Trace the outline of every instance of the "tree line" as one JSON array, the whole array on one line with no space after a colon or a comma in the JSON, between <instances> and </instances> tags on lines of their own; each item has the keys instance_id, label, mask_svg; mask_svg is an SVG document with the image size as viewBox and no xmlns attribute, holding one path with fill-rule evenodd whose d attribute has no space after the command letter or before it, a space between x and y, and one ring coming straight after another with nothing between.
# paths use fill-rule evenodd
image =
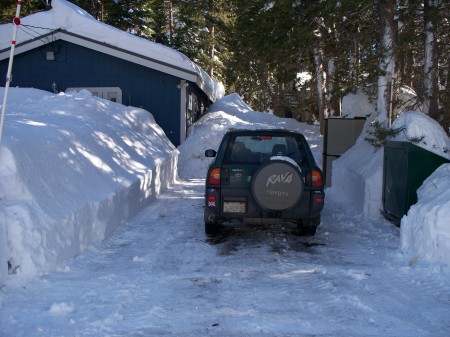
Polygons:
<instances>
[{"instance_id":1,"label":"tree line","mask_svg":"<svg viewBox=\"0 0 450 337\"><path fill-rule=\"evenodd\" d=\"M273 111L276 115L293 117L305 122L322 121L326 116L340 116L342 99L347 93L361 90L372 96L377 108L377 120L387 125L395 118L399 94L403 90L411 87L418 95L407 103L411 109L420 110L437 120L448 133L450 125L450 4L443 0L263 0L70 0L88 12L96 19L125 31L178 50L202 67L214 78L223 82L228 92L236 92L256 111ZM22 15L48 9L51 1L43 0L22 1ZM0 6L2 23L11 22L15 12L16 0L3 0Z\"/></svg>"}]
</instances>

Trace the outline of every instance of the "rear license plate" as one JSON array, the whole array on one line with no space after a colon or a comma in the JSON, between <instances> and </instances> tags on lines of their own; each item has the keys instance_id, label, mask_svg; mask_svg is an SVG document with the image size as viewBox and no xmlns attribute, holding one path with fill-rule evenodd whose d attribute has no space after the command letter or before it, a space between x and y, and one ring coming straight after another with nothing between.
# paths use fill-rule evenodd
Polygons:
<instances>
[{"instance_id":1,"label":"rear license plate","mask_svg":"<svg viewBox=\"0 0 450 337\"><path fill-rule=\"evenodd\" d=\"M234 202L224 202L223 208L223 212L228 213L246 213L246 204L247 203L238 201L240 202L232 201Z\"/></svg>"}]
</instances>

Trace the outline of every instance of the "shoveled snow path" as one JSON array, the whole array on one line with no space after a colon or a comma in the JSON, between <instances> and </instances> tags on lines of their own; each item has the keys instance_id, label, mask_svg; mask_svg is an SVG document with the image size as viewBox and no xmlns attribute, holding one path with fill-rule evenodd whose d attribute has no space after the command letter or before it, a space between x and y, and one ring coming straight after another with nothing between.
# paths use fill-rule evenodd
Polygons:
<instances>
[{"instance_id":1,"label":"shoveled snow path","mask_svg":"<svg viewBox=\"0 0 450 337\"><path fill-rule=\"evenodd\" d=\"M226 228L218 238L206 238L203 229L203 180L179 181L169 192L163 194L138 216L116 230L112 237L96 247L91 247L61 271L48 276L18 283L12 275L1 292L0 337L37 336L256 336L446 336L450 335L450 290L448 279L437 271L418 266L408 267L398 251L399 229L384 220L369 223L344 215L328 200L317 235L313 238L297 237L294 226L245 226Z\"/></svg>"}]
</instances>

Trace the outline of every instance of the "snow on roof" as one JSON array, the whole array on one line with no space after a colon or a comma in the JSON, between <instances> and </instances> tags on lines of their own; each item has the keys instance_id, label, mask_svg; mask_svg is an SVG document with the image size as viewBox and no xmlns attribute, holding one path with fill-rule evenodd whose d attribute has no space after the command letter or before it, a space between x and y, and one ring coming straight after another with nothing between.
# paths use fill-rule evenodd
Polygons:
<instances>
[{"instance_id":1,"label":"snow on roof","mask_svg":"<svg viewBox=\"0 0 450 337\"><path fill-rule=\"evenodd\" d=\"M197 76L197 83L213 102L224 95L224 88L221 83L212 79L209 75L182 53L170 48L133 35L98 21L83 9L65 0L53 0L51 10L30 15L21 19L21 23L17 31L16 46L33 41L37 38L58 30L67 32L93 40L100 44L122 49L146 57L150 57L158 62L178 68ZM0 52L10 48L13 26L12 24L2 24L0 28ZM39 40L44 44L52 42L52 34Z\"/></svg>"}]
</instances>

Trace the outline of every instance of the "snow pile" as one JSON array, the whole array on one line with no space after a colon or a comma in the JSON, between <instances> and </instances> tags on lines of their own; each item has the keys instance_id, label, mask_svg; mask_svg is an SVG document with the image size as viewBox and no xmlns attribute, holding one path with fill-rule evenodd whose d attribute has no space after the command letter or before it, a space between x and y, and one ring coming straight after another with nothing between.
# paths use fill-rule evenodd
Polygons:
<instances>
[{"instance_id":1,"label":"snow pile","mask_svg":"<svg viewBox=\"0 0 450 337\"><path fill-rule=\"evenodd\" d=\"M445 164L440 167L427 179L417 191L418 202L410 208L407 214L401 221L401 247L412 263L419 260L423 260L450 267L450 164ZM411 111L401 115L393 124L393 128L402 128L401 132L396 136L395 140L402 141L420 140L416 145L450 160L450 140L441 126L433 119L422 113Z\"/></svg>"},{"instance_id":2,"label":"snow pile","mask_svg":"<svg viewBox=\"0 0 450 337\"><path fill-rule=\"evenodd\" d=\"M204 151L209 148L217 149L223 134L230 128L247 128L251 129L277 127L296 130L302 133L308 138L317 162L321 165L321 144L317 144L318 136L318 126L308 126L289 119L276 117L272 115L253 111L235 93L218 101L211 107L211 111L191 127L188 138L184 144L179 147L180 153L179 169L181 176L188 178L203 178L211 159L204 156ZM355 145L333 163L332 187L326 190L327 199L341 206L343 211L360 218L381 218L383 170L383 148L377 151L364 139L367 135L364 129ZM409 255L416 256L428 255L444 257L437 262L450 266L450 255L447 250L450 245L449 203L450 176L447 171L439 175L439 188L434 193L428 192L437 181L431 178L431 186L421 193L429 196L425 198L419 196L419 203L409 211L421 213L423 217L411 216L405 217L402 223L402 231L406 229L408 234L402 234L401 248ZM396 140L405 140L423 136L422 146L431 151L448 157L448 138L440 125L429 117L419 112L407 112L398 118L392 127L405 127L403 132L398 135ZM375 106L362 92L345 96L343 109L352 117L364 116L369 117L366 128L375 114ZM423 231L428 231L430 235L422 235ZM411 225L415 234L411 234ZM442 194L437 198L435 194Z\"/></svg>"},{"instance_id":3,"label":"snow pile","mask_svg":"<svg viewBox=\"0 0 450 337\"><path fill-rule=\"evenodd\" d=\"M342 101L342 117L347 118L361 117L365 117L369 118L375 116L376 107L375 102L371 102L370 96L366 95L361 89L356 93L350 93L345 96Z\"/></svg>"},{"instance_id":4,"label":"snow pile","mask_svg":"<svg viewBox=\"0 0 450 337\"><path fill-rule=\"evenodd\" d=\"M206 158L204 154L205 150L209 149L213 149L217 150L221 140L226 131L230 129L266 129L271 128L288 129L302 133L308 141L312 149L317 164L320 168L322 164L322 159L321 146L322 138L317 136L318 130L318 125L307 125L300 123L294 119L286 118L282 118L266 113L253 111L237 94L231 94L219 100L210 107L207 114L189 128L188 132L188 136L185 142L179 146L180 153L179 162L179 173L181 178L204 178L211 158Z\"/></svg>"},{"instance_id":5,"label":"snow pile","mask_svg":"<svg viewBox=\"0 0 450 337\"><path fill-rule=\"evenodd\" d=\"M39 90L11 88L0 157L0 227L6 227L8 237L0 236L13 270L20 276L43 274L59 267L61 261L77 254L89 245L110 235L115 227L139 212L176 177L178 153L148 112L140 109L124 106L92 96L88 91L56 95ZM185 143L180 146L178 168L182 177L203 179L210 159L204 157L204 151L209 148L217 149L223 134L230 128L281 128L299 131L307 138L317 162L321 166L321 138L318 125L306 125L293 120L253 111L235 93L216 102L207 114L194 124ZM421 190L418 203L402 221L402 248L412 257L418 256L450 265L448 250L450 239L448 234L450 175L447 165L430 178ZM364 139L362 134L356 145L335 162L332 188L326 190L328 205L342 204L342 211L356 218L379 214L381 199L383 155L381 150L376 152ZM426 142L441 147L443 143L431 139L441 131L431 122L429 127L422 127L421 132ZM421 115L407 113L406 131ZM345 167L353 167L353 172L349 174Z\"/></svg>"},{"instance_id":6,"label":"snow pile","mask_svg":"<svg viewBox=\"0 0 450 337\"><path fill-rule=\"evenodd\" d=\"M343 98L342 115L347 118L362 117L367 117L365 125L355 145L347 151L339 158L333 161L332 165L331 186L327 191L327 195L333 196L344 208L349 210L364 217L375 218L380 217L379 212L381 205L382 183L382 166L383 150L376 151L365 139L367 130L376 113L376 108L375 103L371 101L370 97L360 90L355 94L350 93Z\"/></svg>"},{"instance_id":7,"label":"snow pile","mask_svg":"<svg viewBox=\"0 0 450 337\"><path fill-rule=\"evenodd\" d=\"M164 64L168 64L198 75L198 83L210 98L213 101L224 96L224 88L222 84L212 79L199 67L183 54L170 48L133 35L110 26L98 21L85 11L72 3L65 0L53 0L51 3L52 9L45 12L41 12L22 18L20 28L17 32L17 45L35 39L37 34L42 36L59 29L82 36L107 45L120 48L146 57L150 56L154 59ZM0 37L12 36L13 24L0 25ZM10 39L5 38L0 40L0 50L8 49L10 46ZM52 42L52 35L46 38L41 39L47 43Z\"/></svg>"},{"instance_id":8,"label":"snow pile","mask_svg":"<svg viewBox=\"0 0 450 337\"><path fill-rule=\"evenodd\" d=\"M401 249L413 260L422 259L450 266L450 213L449 196L450 180L449 168L444 166L435 172L418 191L418 203L410 208L408 215L401 220ZM367 123L355 145L339 158L333 162L332 185L327 191L327 197L336 201L343 209L355 214L360 214L361 218L375 219L381 217L384 149L376 150L363 138L367 137L367 128L369 124ZM397 128L402 130L393 140L398 141L411 141L423 148L450 160L450 140L441 126L434 120L422 113L413 111L402 113L394 122L391 128ZM349 94L344 100L343 110L350 116L360 116L372 111L374 116L375 107L365 95Z\"/></svg>"},{"instance_id":9,"label":"snow pile","mask_svg":"<svg viewBox=\"0 0 450 337\"><path fill-rule=\"evenodd\" d=\"M95 97L85 90L77 93L55 95L41 90L12 88L9 95L0 156L0 228L6 227L6 255L12 271L26 275L42 274L55 269L61 261L77 254L90 244L105 239L119 223L128 220L139 212L175 178L178 152L169 141L150 113L141 109L128 107ZM3 98L4 91L2 87L0 94Z\"/></svg>"},{"instance_id":10,"label":"snow pile","mask_svg":"<svg viewBox=\"0 0 450 337\"><path fill-rule=\"evenodd\" d=\"M346 152L339 158L333 161L332 166L331 186L327 191L327 195L333 196L336 201L346 209L365 218L371 218L375 219L381 217L380 210L381 208L383 172L383 148L377 151L368 143L364 139L364 128L355 145Z\"/></svg>"},{"instance_id":11,"label":"snow pile","mask_svg":"<svg viewBox=\"0 0 450 337\"><path fill-rule=\"evenodd\" d=\"M331 188L328 193L335 195L342 205L367 218L376 218L381 217L382 201L383 165L384 148L377 150L364 139L368 136L367 132L375 115L375 106L368 96L361 91L356 94L349 94L343 98L343 116L352 117L364 116L368 117L360 136L355 145L338 159L333 162L333 170ZM412 111L402 113L394 122L392 128L401 130L393 140L413 142L419 146L446 158L450 158L450 141L442 127L434 120L423 113ZM403 93L402 99L406 101L414 97L413 93Z\"/></svg>"},{"instance_id":12,"label":"snow pile","mask_svg":"<svg viewBox=\"0 0 450 337\"><path fill-rule=\"evenodd\" d=\"M416 109L421 111L422 109L421 105L419 102L417 93L410 87L403 85L399 87L396 99L397 99L397 112L401 114L407 111L414 110Z\"/></svg>"},{"instance_id":13,"label":"snow pile","mask_svg":"<svg viewBox=\"0 0 450 337\"><path fill-rule=\"evenodd\" d=\"M444 164L437 169L430 177L425 180L423 184L417 191L418 199L418 203L412 206L406 216L404 216L401 222L401 248L409 258L411 264L419 260L423 260L442 265L450 266L450 164Z\"/></svg>"},{"instance_id":14,"label":"snow pile","mask_svg":"<svg viewBox=\"0 0 450 337\"><path fill-rule=\"evenodd\" d=\"M413 142L418 146L450 160L450 141L444 130L437 121L422 113L414 111L410 111L402 114L393 123L392 128L401 130L397 135L394 140L399 141Z\"/></svg>"}]
</instances>

